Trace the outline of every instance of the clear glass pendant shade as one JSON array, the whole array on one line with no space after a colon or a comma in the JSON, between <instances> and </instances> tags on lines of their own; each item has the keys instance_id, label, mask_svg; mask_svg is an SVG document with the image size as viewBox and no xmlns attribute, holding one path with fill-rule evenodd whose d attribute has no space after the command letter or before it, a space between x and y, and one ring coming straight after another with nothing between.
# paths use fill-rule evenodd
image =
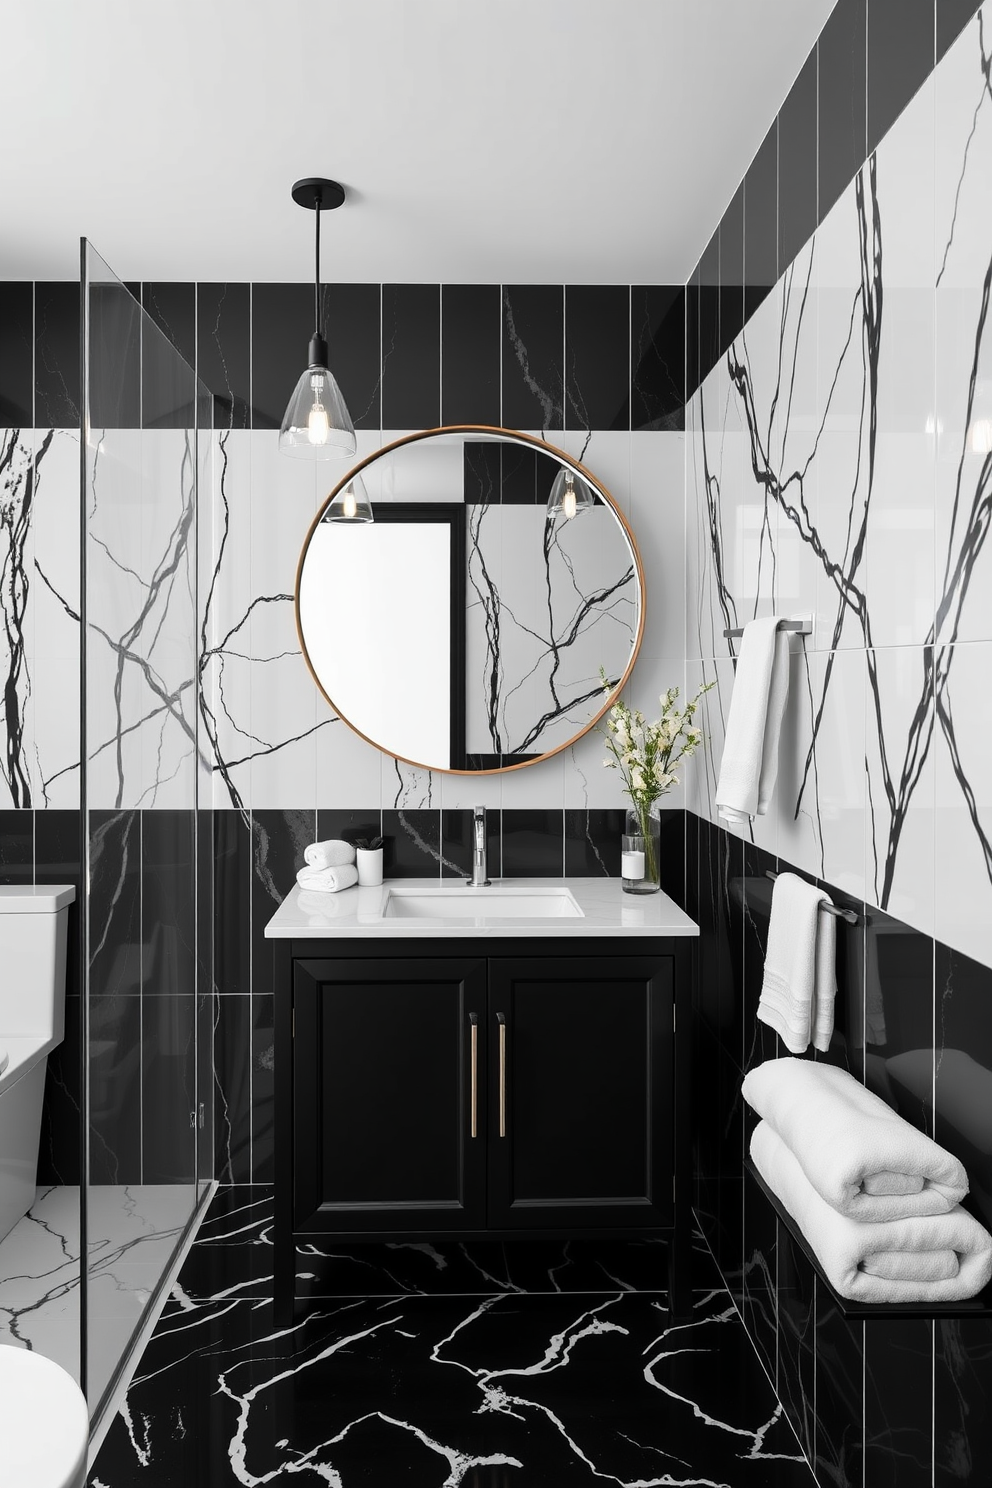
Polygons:
<instances>
[{"instance_id":1,"label":"clear glass pendant shade","mask_svg":"<svg viewBox=\"0 0 992 1488\"><path fill-rule=\"evenodd\" d=\"M312 460L348 458L356 453L356 439L353 424L336 380L326 367L312 364L300 378L289 401L279 434L279 448L282 453Z\"/></svg>"},{"instance_id":2,"label":"clear glass pendant shade","mask_svg":"<svg viewBox=\"0 0 992 1488\"><path fill-rule=\"evenodd\" d=\"M552 485L547 507L547 521L553 521L558 519L569 520L583 511L590 509L596 504L596 499L588 484L570 470L563 467L558 473Z\"/></svg>"},{"instance_id":3,"label":"clear glass pendant shade","mask_svg":"<svg viewBox=\"0 0 992 1488\"><path fill-rule=\"evenodd\" d=\"M323 522L356 523L372 523L374 519L371 503L365 486L360 475L356 474L338 491L323 518Z\"/></svg>"}]
</instances>

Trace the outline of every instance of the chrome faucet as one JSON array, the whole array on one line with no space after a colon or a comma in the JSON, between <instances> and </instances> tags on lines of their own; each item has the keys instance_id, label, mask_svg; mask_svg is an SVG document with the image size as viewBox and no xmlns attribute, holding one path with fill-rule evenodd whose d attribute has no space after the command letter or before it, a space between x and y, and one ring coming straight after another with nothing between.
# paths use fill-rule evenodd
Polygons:
<instances>
[{"instance_id":1,"label":"chrome faucet","mask_svg":"<svg viewBox=\"0 0 992 1488\"><path fill-rule=\"evenodd\" d=\"M486 810L484 806L475 806L473 810L473 840L472 877L466 881L467 886L474 887L488 886L491 882L487 875Z\"/></svg>"}]
</instances>

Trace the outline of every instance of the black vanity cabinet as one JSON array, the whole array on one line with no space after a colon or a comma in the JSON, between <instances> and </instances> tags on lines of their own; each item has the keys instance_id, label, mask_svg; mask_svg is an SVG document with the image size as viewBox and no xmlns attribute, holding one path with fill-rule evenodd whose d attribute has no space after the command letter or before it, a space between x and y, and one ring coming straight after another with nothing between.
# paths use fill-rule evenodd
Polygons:
<instances>
[{"instance_id":1,"label":"black vanity cabinet","mask_svg":"<svg viewBox=\"0 0 992 1488\"><path fill-rule=\"evenodd\" d=\"M276 940L276 1309L282 1323L293 1314L296 1238L339 1237L355 1240L601 1236L688 1229L687 1181L688 1135L683 1128L685 1059L675 1059L676 1005L687 999L691 944L679 939L590 942L588 955L562 955L576 943L540 939L405 940Z\"/></svg>"}]
</instances>

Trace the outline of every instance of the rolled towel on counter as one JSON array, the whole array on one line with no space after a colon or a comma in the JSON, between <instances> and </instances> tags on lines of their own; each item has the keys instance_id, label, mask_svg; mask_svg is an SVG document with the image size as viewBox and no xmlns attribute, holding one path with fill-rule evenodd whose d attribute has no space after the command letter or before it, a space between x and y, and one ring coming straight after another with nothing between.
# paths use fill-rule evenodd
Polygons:
<instances>
[{"instance_id":1,"label":"rolled towel on counter","mask_svg":"<svg viewBox=\"0 0 992 1488\"><path fill-rule=\"evenodd\" d=\"M782 872L774 882L763 981L756 1017L775 1030L792 1054L804 1053L811 1041L820 1052L828 1050L833 1030L836 989L836 918L820 911L821 902L831 903L828 894L794 874Z\"/></svg>"},{"instance_id":2,"label":"rolled towel on counter","mask_svg":"<svg viewBox=\"0 0 992 1488\"><path fill-rule=\"evenodd\" d=\"M766 1121L757 1125L751 1141L751 1156L762 1178L797 1223L833 1287L843 1297L863 1303L929 1303L961 1301L973 1297L987 1285L992 1274L992 1236L965 1210L958 1205L943 1214L874 1222L852 1219L831 1207L813 1187L793 1153Z\"/></svg>"},{"instance_id":3,"label":"rolled towel on counter","mask_svg":"<svg viewBox=\"0 0 992 1488\"><path fill-rule=\"evenodd\" d=\"M790 645L788 632L778 631L778 616L749 621L744 627L734 682L716 795L719 816L736 824L766 813L777 775L780 729L788 692Z\"/></svg>"},{"instance_id":4,"label":"rolled towel on counter","mask_svg":"<svg viewBox=\"0 0 992 1488\"><path fill-rule=\"evenodd\" d=\"M784 1058L767 1061L746 1074L741 1090L747 1102L790 1149L810 1183L829 1207L857 1221L875 1222L936 1215L950 1211L968 1192L968 1176L959 1160L906 1121L844 1070L821 1062Z\"/></svg>"},{"instance_id":5,"label":"rolled towel on counter","mask_svg":"<svg viewBox=\"0 0 992 1488\"><path fill-rule=\"evenodd\" d=\"M323 869L303 868L297 874L297 881L301 889L326 893L338 892L355 884L358 880L357 868L352 864L343 865Z\"/></svg>"},{"instance_id":6,"label":"rolled towel on counter","mask_svg":"<svg viewBox=\"0 0 992 1488\"><path fill-rule=\"evenodd\" d=\"M333 868L356 863L356 851L352 845L341 839L327 839L305 847L304 856L307 867L317 869Z\"/></svg>"}]
</instances>

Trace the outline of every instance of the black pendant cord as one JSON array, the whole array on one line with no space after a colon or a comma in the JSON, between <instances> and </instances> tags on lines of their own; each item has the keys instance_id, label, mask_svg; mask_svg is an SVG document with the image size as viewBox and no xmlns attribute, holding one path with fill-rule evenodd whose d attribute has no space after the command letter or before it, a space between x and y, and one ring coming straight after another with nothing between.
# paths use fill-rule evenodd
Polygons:
<instances>
[{"instance_id":1,"label":"black pendant cord","mask_svg":"<svg viewBox=\"0 0 992 1488\"><path fill-rule=\"evenodd\" d=\"M316 221L315 226L315 334L319 337L322 333L320 302L320 229L321 195L318 191L316 199L315 210Z\"/></svg>"}]
</instances>

